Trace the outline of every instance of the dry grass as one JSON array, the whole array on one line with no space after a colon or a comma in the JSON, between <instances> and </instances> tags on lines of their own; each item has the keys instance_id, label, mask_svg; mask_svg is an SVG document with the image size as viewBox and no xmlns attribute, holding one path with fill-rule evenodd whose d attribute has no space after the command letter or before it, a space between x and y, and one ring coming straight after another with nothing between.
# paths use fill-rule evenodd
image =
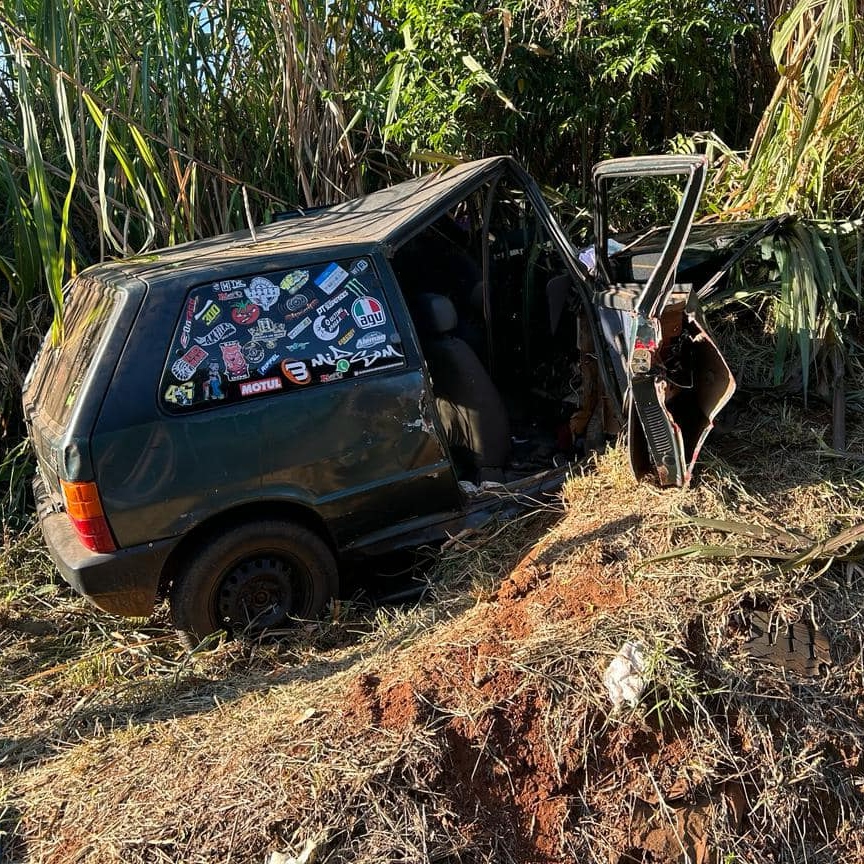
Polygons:
<instances>
[{"instance_id":1,"label":"dry grass","mask_svg":"<svg viewBox=\"0 0 864 864\"><path fill-rule=\"evenodd\" d=\"M222 644L190 658L178 652L162 617L144 626L96 616L48 578L49 569L32 535L3 550L0 653L6 673L0 689L4 862L263 862L273 850L312 861L612 862L709 861L786 862L864 861L864 798L861 613L864 589L853 543L778 575L783 556L862 521L862 482L850 464L825 456L826 416L766 398L749 404L734 430L716 436L693 489L665 491L631 483L622 450L612 450L566 484L564 517L521 520L485 539L455 543L439 565L437 581L422 605L364 614L350 605L296 638L271 645ZM739 620L743 602L816 624L831 644L832 665L813 678L751 658ZM623 641L640 640L649 658L646 689L637 707L613 710L601 682L603 670ZM695 524L694 517L782 527L794 536L741 536ZM739 557L703 557L708 546L738 548ZM860 451L864 430L852 425L850 446ZM540 543L516 566L542 530Z\"/></svg>"}]
</instances>

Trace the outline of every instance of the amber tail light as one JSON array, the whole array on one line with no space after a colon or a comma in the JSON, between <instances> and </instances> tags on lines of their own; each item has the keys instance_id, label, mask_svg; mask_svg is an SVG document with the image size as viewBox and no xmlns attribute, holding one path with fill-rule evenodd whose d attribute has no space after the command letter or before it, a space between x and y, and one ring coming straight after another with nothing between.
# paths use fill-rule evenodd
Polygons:
<instances>
[{"instance_id":1,"label":"amber tail light","mask_svg":"<svg viewBox=\"0 0 864 864\"><path fill-rule=\"evenodd\" d=\"M103 511L96 484L92 482L76 482L60 481L67 513L82 544L92 551L104 553L115 551L116 547Z\"/></svg>"}]
</instances>

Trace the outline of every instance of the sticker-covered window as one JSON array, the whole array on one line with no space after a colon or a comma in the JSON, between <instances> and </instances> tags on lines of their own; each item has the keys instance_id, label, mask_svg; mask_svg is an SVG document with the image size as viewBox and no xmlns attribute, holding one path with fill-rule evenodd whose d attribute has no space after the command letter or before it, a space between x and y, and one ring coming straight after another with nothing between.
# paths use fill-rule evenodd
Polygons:
<instances>
[{"instance_id":1,"label":"sticker-covered window","mask_svg":"<svg viewBox=\"0 0 864 864\"><path fill-rule=\"evenodd\" d=\"M375 269L366 257L211 283L194 288L186 298L161 383L163 405L173 411L242 400L279 391L298 389L405 366L401 342Z\"/></svg>"}]
</instances>

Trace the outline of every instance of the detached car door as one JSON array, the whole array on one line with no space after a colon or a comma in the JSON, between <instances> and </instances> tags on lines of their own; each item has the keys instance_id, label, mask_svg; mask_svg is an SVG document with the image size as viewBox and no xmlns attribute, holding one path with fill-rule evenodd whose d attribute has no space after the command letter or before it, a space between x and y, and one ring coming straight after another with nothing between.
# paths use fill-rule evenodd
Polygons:
<instances>
[{"instance_id":1,"label":"detached car door","mask_svg":"<svg viewBox=\"0 0 864 864\"><path fill-rule=\"evenodd\" d=\"M694 285L676 282L676 274L705 181L708 160L703 156L654 156L611 160L595 165L593 176L595 203L595 255L596 270L594 299L603 336L624 399L631 466L636 477L653 473L661 485L686 485L702 445L713 426L717 414L733 395L736 381L707 328ZM683 176L684 187L676 215L656 264L647 276L633 273L632 258L609 253L609 187L616 182L632 183L646 177Z\"/></svg>"}]
</instances>

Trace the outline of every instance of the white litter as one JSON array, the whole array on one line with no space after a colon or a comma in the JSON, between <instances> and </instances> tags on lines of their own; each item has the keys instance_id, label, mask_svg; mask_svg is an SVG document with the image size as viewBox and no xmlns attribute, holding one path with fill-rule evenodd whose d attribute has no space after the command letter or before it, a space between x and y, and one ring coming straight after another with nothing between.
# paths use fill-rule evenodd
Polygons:
<instances>
[{"instance_id":1,"label":"white litter","mask_svg":"<svg viewBox=\"0 0 864 864\"><path fill-rule=\"evenodd\" d=\"M645 671L646 663L644 646L637 642L626 641L621 647L604 672L603 681L610 699L616 708L626 701L631 707L637 704L646 686L646 682L641 673Z\"/></svg>"}]
</instances>

